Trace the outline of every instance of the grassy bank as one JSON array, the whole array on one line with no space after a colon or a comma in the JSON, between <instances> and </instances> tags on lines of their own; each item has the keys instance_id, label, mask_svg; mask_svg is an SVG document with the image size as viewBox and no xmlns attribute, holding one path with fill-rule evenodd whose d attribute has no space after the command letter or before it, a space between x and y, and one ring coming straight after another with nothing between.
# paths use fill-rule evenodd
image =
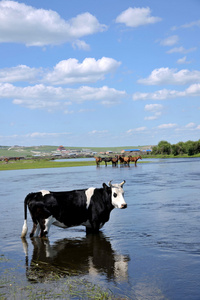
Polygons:
<instances>
[{"instance_id":1,"label":"grassy bank","mask_svg":"<svg viewBox=\"0 0 200 300\"><path fill-rule=\"evenodd\" d=\"M36 160L32 159L34 160L29 160L11 161L7 162L9 163L1 162L0 163L0 171L9 170L31 169L51 168L71 167L89 166L93 166L96 165L95 160L93 161L66 161L62 162L43 159Z\"/></svg>"}]
</instances>

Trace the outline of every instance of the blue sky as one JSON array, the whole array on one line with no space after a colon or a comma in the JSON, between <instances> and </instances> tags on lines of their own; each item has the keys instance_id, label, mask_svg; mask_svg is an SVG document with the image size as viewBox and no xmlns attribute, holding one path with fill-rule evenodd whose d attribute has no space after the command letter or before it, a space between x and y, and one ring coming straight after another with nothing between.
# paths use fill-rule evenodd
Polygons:
<instances>
[{"instance_id":1,"label":"blue sky","mask_svg":"<svg viewBox=\"0 0 200 300\"><path fill-rule=\"evenodd\" d=\"M54 1L28 0L26 1L0 1L0 99L1 103L0 116L0 145L19 145L23 146L40 145L57 145L90 147L101 146L129 146L157 144L163 139L173 144L183 141L200 139L200 6L199 0L123 0L92 0Z\"/></svg>"}]
</instances>

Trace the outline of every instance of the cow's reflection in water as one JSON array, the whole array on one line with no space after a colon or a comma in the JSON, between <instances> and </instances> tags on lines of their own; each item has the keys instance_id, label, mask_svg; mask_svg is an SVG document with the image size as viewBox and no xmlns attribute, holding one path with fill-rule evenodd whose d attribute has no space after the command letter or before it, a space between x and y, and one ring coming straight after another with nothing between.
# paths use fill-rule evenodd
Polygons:
<instances>
[{"instance_id":1,"label":"cow's reflection in water","mask_svg":"<svg viewBox=\"0 0 200 300\"><path fill-rule=\"evenodd\" d=\"M114 251L108 238L107 239L102 232L96 235L87 235L83 238L77 239L64 239L56 241L52 246L48 239L34 238L31 240L33 245L33 253L30 265L29 267L27 262L27 276L29 280L34 280L38 282L44 282L50 274L62 276L67 275L105 275L107 280L124 281L128 279L128 265L129 257L124 255L119 254ZM23 240L23 244L26 254L27 252L27 240Z\"/></svg>"}]
</instances>

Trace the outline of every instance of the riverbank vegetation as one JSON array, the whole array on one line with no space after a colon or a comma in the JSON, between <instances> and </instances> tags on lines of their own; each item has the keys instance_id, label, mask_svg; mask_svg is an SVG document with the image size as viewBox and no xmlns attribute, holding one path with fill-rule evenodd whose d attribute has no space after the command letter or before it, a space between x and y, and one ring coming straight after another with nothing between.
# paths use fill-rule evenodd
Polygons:
<instances>
[{"instance_id":1,"label":"riverbank vegetation","mask_svg":"<svg viewBox=\"0 0 200 300\"><path fill-rule=\"evenodd\" d=\"M162 155L185 156L189 156L200 155L200 140L196 141L190 141L190 140L186 142L180 142L176 144L170 144L169 142L165 141L160 141L157 146L152 147L152 155Z\"/></svg>"}]
</instances>

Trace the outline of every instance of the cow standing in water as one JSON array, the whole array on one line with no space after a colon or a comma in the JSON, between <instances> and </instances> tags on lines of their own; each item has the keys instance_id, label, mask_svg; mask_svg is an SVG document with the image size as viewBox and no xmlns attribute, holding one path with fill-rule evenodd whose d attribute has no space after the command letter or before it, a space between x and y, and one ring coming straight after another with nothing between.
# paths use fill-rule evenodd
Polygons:
<instances>
[{"instance_id":1,"label":"cow standing in water","mask_svg":"<svg viewBox=\"0 0 200 300\"><path fill-rule=\"evenodd\" d=\"M28 206L33 222L33 228L30 234L30 237L36 236L40 233L40 237L46 236L49 232L50 227L52 224L59 227L66 228L80 225L84 225L86 228L86 232L90 232L94 233L99 231L100 228L109 220L111 211L115 208L123 209L127 207L124 198L123 186L125 181L119 184L111 184L111 180L108 187L104 182L102 188L92 188L62 192L52 192L43 190L35 193L29 193L24 200L24 213L25 217L21 235L24 239L28 231L27 224L27 206Z\"/></svg>"}]
</instances>

